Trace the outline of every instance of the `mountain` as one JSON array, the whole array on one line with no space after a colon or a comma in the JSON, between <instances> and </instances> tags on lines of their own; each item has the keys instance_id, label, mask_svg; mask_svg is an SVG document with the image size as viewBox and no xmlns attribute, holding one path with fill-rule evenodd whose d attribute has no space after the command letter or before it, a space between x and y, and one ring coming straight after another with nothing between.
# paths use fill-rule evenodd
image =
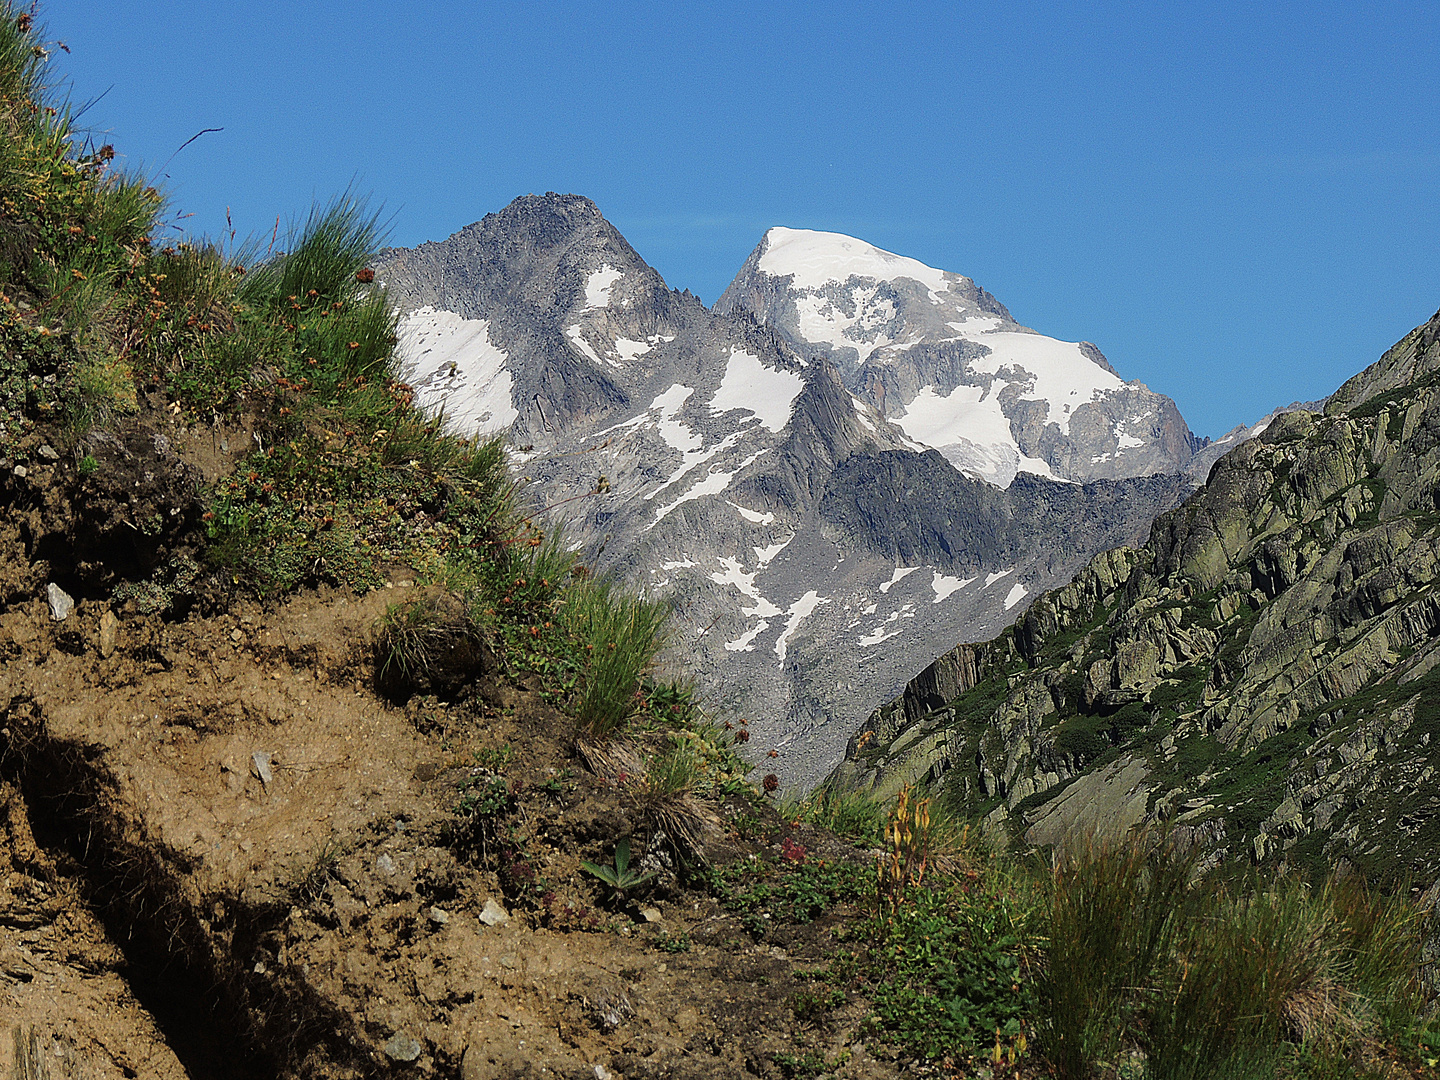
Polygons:
<instances>
[{"instance_id":1,"label":"mountain","mask_svg":"<svg viewBox=\"0 0 1440 1080\"><path fill-rule=\"evenodd\" d=\"M1056 341L1018 324L1004 305L970 279L876 248L855 238L827 232L771 228L716 305L717 312L749 311L803 354L830 359L849 390L903 430L912 444L935 449L966 474L1007 487L1019 472L1077 481L1183 471L1204 442L1191 434L1173 401L1137 381L1125 382L1094 344Z\"/></svg>"},{"instance_id":2,"label":"mountain","mask_svg":"<svg viewBox=\"0 0 1440 1080\"><path fill-rule=\"evenodd\" d=\"M1320 412L1286 411L1216 464L1204 489L1157 520L1146 545L1101 553L1069 585L1036 598L1015 627L986 642L953 649L912 680L901 697L877 710L851 744L835 780L843 786L889 791L919 779L983 818L994 836L1033 843L1049 843L1077 825L1164 820L1205 836L1222 851L1263 861L1285 859L1320 869L1343 861L1385 876L1404 866L1429 880L1440 867L1440 798L1432 781L1440 762L1440 319L1438 314L1341 387Z\"/></svg>"},{"instance_id":3,"label":"mountain","mask_svg":"<svg viewBox=\"0 0 1440 1080\"><path fill-rule=\"evenodd\" d=\"M876 705L897 693L916 664L939 655L958 638L994 634L1015 618L1025 597L1065 582L1097 551L1142 538L1154 514L1177 504L1194 485L1177 471L1134 476L1055 478L1013 469L1004 488L964 473L938 450L925 447L850 384L863 364L795 342L781 326L738 303L747 269L713 311L689 293L670 290L587 198L552 194L523 197L441 242L384 252L375 269L399 309L407 375L421 404L443 410L456 429L484 434L506 431L535 506L565 519L568 539L597 567L673 599L678 615L674 654L716 703L751 720L756 744L778 753L772 767L789 783L812 785L837 764L846 740ZM1129 458L1141 475L1189 458L1189 435L1169 401L1111 374L1099 360L1015 326L999 303L957 275L926 271L950 321L984 310L1004 330L981 344L939 343L899 354L956 358L955 378L981 379L1011 413L1044 419L1047 403L1027 395L1038 382L1018 369L1013 345L999 377L972 374L1010 338L1047 349L1068 349L1101 391L1098 401L1074 406L1070 436L1054 421L1038 436L1045 447L1072 446L1083 423L1124 432L1108 416L1138 403L1168 417L1165 438L1146 434ZM885 284L896 297L917 291L910 278ZM898 412L901 393L882 403ZM919 314L895 322L918 326Z\"/></svg>"}]
</instances>

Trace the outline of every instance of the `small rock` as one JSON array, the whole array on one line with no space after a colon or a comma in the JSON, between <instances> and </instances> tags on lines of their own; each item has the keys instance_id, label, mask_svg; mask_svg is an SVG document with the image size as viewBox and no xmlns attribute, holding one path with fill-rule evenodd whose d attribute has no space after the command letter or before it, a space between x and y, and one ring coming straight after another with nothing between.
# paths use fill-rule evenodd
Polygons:
<instances>
[{"instance_id":1,"label":"small rock","mask_svg":"<svg viewBox=\"0 0 1440 1080\"><path fill-rule=\"evenodd\" d=\"M270 753L262 751L255 751L252 755L252 771L266 789L273 783L272 761Z\"/></svg>"},{"instance_id":2,"label":"small rock","mask_svg":"<svg viewBox=\"0 0 1440 1080\"><path fill-rule=\"evenodd\" d=\"M39 456L49 461L58 461L60 454L47 444L42 444L38 449Z\"/></svg>"},{"instance_id":3,"label":"small rock","mask_svg":"<svg viewBox=\"0 0 1440 1080\"><path fill-rule=\"evenodd\" d=\"M395 863L389 854L381 854L376 858L375 865L376 872L387 876L393 876L396 871Z\"/></svg>"},{"instance_id":4,"label":"small rock","mask_svg":"<svg viewBox=\"0 0 1440 1080\"><path fill-rule=\"evenodd\" d=\"M414 1038L403 1031L395 1034L387 1042L384 1047L384 1052L391 1060L399 1062L412 1062L418 1059L422 1051L422 1045Z\"/></svg>"},{"instance_id":5,"label":"small rock","mask_svg":"<svg viewBox=\"0 0 1440 1080\"><path fill-rule=\"evenodd\" d=\"M480 921L490 926L504 925L510 918L506 910L493 899L487 899L484 904L479 916Z\"/></svg>"},{"instance_id":6,"label":"small rock","mask_svg":"<svg viewBox=\"0 0 1440 1080\"><path fill-rule=\"evenodd\" d=\"M13 475L18 479L25 479L28 475L28 471L24 465L16 465L13 470Z\"/></svg>"},{"instance_id":7,"label":"small rock","mask_svg":"<svg viewBox=\"0 0 1440 1080\"><path fill-rule=\"evenodd\" d=\"M238 643L242 641L244 637L243 632L237 628L232 631L230 636L232 641Z\"/></svg>"},{"instance_id":8,"label":"small rock","mask_svg":"<svg viewBox=\"0 0 1440 1080\"><path fill-rule=\"evenodd\" d=\"M110 658L116 650L119 621L111 609L105 609L101 615L99 629L99 650L102 658Z\"/></svg>"},{"instance_id":9,"label":"small rock","mask_svg":"<svg viewBox=\"0 0 1440 1080\"><path fill-rule=\"evenodd\" d=\"M648 923L657 923L662 921L662 913L656 908L652 906L642 909L641 914L642 918Z\"/></svg>"},{"instance_id":10,"label":"small rock","mask_svg":"<svg viewBox=\"0 0 1440 1080\"><path fill-rule=\"evenodd\" d=\"M52 619L56 622L62 622L73 612L75 605L74 599L57 585L50 582L47 586L47 597Z\"/></svg>"},{"instance_id":11,"label":"small rock","mask_svg":"<svg viewBox=\"0 0 1440 1080\"><path fill-rule=\"evenodd\" d=\"M442 926L448 923L451 917L447 912L437 907L432 906L429 912L429 918L431 922L437 926Z\"/></svg>"},{"instance_id":12,"label":"small rock","mask_svg":"<svg viewBox=\"0 0 1440 1080\"><path fill-rule=\"evenodd\" d=\"M614 1074L603 1065L598 1064L594 1066L594 1072L595 1080L614 1080Z\"/></svg>"}]
</instances>

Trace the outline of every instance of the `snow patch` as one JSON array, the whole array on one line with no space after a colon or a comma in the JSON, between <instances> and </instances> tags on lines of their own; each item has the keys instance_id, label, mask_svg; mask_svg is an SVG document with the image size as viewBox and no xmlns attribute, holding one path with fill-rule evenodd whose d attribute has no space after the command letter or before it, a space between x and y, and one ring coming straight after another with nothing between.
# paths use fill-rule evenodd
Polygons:
<instances>
[{"instance_id":1,"label":"snow patch","mask_svg":"<svg viewBox=\"0 0 1440 1080\"><path fill-rule=\"evenodd\" d=\"M754 640L769 627L769 623L762 619L756 626L738 638L725 643L725 650L733 652L741 651L748 652L754 651Z\"/></svg>"},{"instance_id":2,"label":"snow patch","mask_svg":"<svg viewBox=\"0 0 1440 1080\"><path fill-rule=\"evenodd\" d=\"M794 534L791 537L780 543L762 547L754 547L758 562L761 568L767 566L794 538Z\"/></svg>"},{"instance_id":3,"label":"snow patch","mask_svg":"<svg viewBox=\"0 0 1440 1080\"><path fill-rule=\"evenodd\" d=\"M1002 332L983 334L983 344L991 350L990 355L970 361L974 371L1002 375L1010 381L1025 387L1021 400L1043 401L1047 404L1046 422L1056 422L1068 435L1074 408L1091 401L1106 392L1120 389L1125 385L1118 376L1098 366L1083 353L1077 343L1065 342L1033 333ZM1062 405L1071 405L1071 410L1061 409Z\"/></svg>"},{"instance_id":4,"label":"snow patch","mask_svg":"<svg viewBox=\"0 0 1440 1080\"><path fill-rule=\"evenodd\" d=\"M945 272L928 266L916 260L885 251L856 238L836 233L775 227L766 232L764 253L759 262L760 271L774 277L792 276L792 287L799 289L818 289L830 282L843 282L854 276L889 281L899 278L910 278L921 283L934 294L949 291Z\"/></svg>"},{"instance_id":5,"label":"snow patch","mask_svg":"<svg viewBox=\"0 0 1440 1080\"><path fill-rule=\"evenodd\" d=\"M751 510L731 502L729 504L747 520L757 524L767 525L771 523L775 520L775 515L771 512L762 513Z\"/></svg>"},{"instance_id":6,"label":"snow patch","mask_svg":"<svg viewBox=\"0 0 1440 1080\"><path fill-rule=\"evenodd\" d=\"M1003 571L987 574L984 588L987 589L996 582L1014 572L1015 568L1011 568Z\"/></svg>"},{"instance_id":7,"label":"snow patch","mask_svg":"<svg viewBox=\"0 0 1440 1080\"><path fill-rule=\"evenodd\" d=\"M401 318L398 328L398 349L405 381L414 387L416 404L429 412L444 411L447 427L461 435L488 435L507 429L520 416L513 402L513 377L506 367L507 354L488 339L489 320L470 320L452 312L423 307Z\"/></svg>"},{"instance_id":8,"label":"snow patch","mask_svg":"<svg viewBox=\"0 0 1440 1080\"><path fill-rule=\"evenodd\" d=\"M862 426L873 434L877 431L876 425L867 417L864 403L859 398L852 394L851 397L853 406L857 419Z\"/></svg>"},{"instance_id":9,"label":"snow patch","mask_svg":"<svg viewBox=\"0 0 1440 1080\"><path fill-rule=\"evenodd\" d=\"M788 640L804 619L808 617L820 606L831 601L827 598L820 598L815 590L810 590L794 602L786 613L789 617L784 630L777 640L774 650L782 666L786 655Z\"/></svg>"},{"instance_id":10,"label":"snow patch","mask_svg":"<svg viewBox=\"0 0 1440 1080\"><path fill-rule=\"evenodd\" d=\"M605 363L613 367L618 365L613 361L603 361L582 335L581 328L577 325L572 325L565 328L565 335L579 352L596 364Z\"/></svg>"},{"instance_id":11,"label":"snow patch","mask_svg":"<svg viewBox=\"0 0 1440 1080\"><path fill-rule=\"evenodd\" d=\"M732 348L723 379L710 404L710 413L715 416L736 409L754 413L762 426L773 432L779 432L789 421L795 400L803 388L803 379L799 374L768 367L752 354L737 348Z\"/></svg>"},{"instance_id":12,"label":"snow patch","mask_svg":"<svg viewBox=\"0 0 1440 1080\"><path fill-rule=\"evenodd\" d=\"M620 338L615 341L614 348L622 362L631 361L649 352L653 347L651 343L635 341L624 338Z\"/></svg>"},{"instance_id":13,"label":"snow patch","mask_svg":"<svg viewBox=\"0 0 1440 1080\"><path fill-rule=\"evenodd\" d=\"M867 648L899 635L903 632L903 628L898 626L888 630L882 625L869 634L863 635L858 639L857 644Z\"/></svg>"},{"instance_id":14,"label":"snow patch","mask_svg":"<svg viewBox=\"0 0 1440 1080\"><path fill-rule=\"evenodd\" d=\"M935 594L934 603L939 604L953 593L965 587L977 579L975 577L965 578L951 577L941 574L938 570L933 572L932 588Z\"/></svg>"},{"instance_id":15,"label":"snow patch","mask_svg":"<svg viewBox=\"0 0 1440 1080\"><path fill-rule=\"evenodd\" d=\"M1144 446L1144 440L1132 437L1124 432L1124 423L1135 423L1143 421L1145 416L1131 418L1127 421L1116 421L1114 425L1114 434L1117 439L1119 450Z\"/></svg>"},{"instance_id":16,"label":"snow patch","mask_svg":"<svg viewBox=\"0 0 1440 1080\"><path fill-rule=\"evenodd\" d=\"M997 486L1009 486L1018 472L1028 472L1060 481L1045 460L1024 455L1012 433L1010 422L1001 409L998 395L1009 383L997 378L990 387L959 385L948 395L939 395L932 386L923 387L907 406L904 416L892 420L911 439L925 447L936 449L961 471L972 473Z\"/></svg>"},{"instance_id":17,"label":"snow patch","mask_svg":"<svg viewBox=\"0 0 1440 1080\"><path fill-rule=\"evenodd\" d=\"M829 297L822 295L800 295L795 297L800 335L807 341L856 350L860 363L864 363L874 351L893 345L893 340L880 329L895 319L897 314L893 301L887 298L876 301L877 286L858 286L850 290L850 298L855 310L855 315L848 315ZM874 340L865 340L869 334L874 334Z\"/></svg>"},{"instance_id":18,"label":"snow patch","mask_svg":"<svg viewBox=\"0 0 1440 1080\"><path fill-rule=\"evenodd\" d=\"M910 574L919 569L917 565L916 567L900 567L895 569L889 581L880 585L880 591L885 594L896 584Z\"/></svg>"},{"instance_id":19,"label":"snow patch","mask_svg":"<svg viewBox=\"0 0 1440 1080\"><path fill-rule=\"evenodd\" d=\"M742 609L742 614L752 617L770 618L782 614L781 610L761 594L753 582L759 571L746 574L737 559L726 557L718 560L725 569L723 573L712 573L709 577L718 585L732 585L746 597L755 603L755 607L748 609Z\"/></svg>"},{"instance_id":20,"label":"snow patch","mask_svg":"<svg viewBox=\"0 0 1440 1080\"><path fill-rule=\"evenodd\" d=\"M1004 602L1004 607L1007 611L1014 606L1029 592L1023 584L1017 583L1011 589Z\"/></svg>"},{"instance_id":21,"label":"snow patch","mask_svg":"<svg viewBox=\"0 0 1440 1080\"><path fill-rule=\"evenodd\" d=\"M623 272L605 263L599 268L588 276L585 289L586 307L582 310L590 310L608 307L611 299L611 290L615 282L623 276Z\"/></svg>"}]
</instances>

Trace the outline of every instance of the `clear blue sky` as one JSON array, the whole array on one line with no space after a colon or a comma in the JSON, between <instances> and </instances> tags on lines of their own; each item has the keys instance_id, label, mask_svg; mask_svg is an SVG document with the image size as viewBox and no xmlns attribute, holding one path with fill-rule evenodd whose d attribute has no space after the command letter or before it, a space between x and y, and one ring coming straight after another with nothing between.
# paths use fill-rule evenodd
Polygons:
<instances>
[{"instance_id":1,"label":"clear blue sky","mask_svg":"<svg viewBox=\"0 0 1440 1080\"><path fill-rule=\"evenodd\" d=\"M135 0L51 0L41 15L72 50L57 65L78 102L106 93L84 118L134 166L156 171L191 134L215 126L163 168L185 228L218 234L228 205L241 232L263 232L356 181L393 215L391 241L402 246L444 237L525 192L572 191L590 196L668 282L713 302L769 225L838 230L973 278L1004 301L1020 321L1055 337L1096 341L1122 373L1174 397L1195 431L1214 436L1283 402L1325 395L1440 306L1440 4L1418 3L904 3L628 3Z\"/></svg>"}]
</instances>

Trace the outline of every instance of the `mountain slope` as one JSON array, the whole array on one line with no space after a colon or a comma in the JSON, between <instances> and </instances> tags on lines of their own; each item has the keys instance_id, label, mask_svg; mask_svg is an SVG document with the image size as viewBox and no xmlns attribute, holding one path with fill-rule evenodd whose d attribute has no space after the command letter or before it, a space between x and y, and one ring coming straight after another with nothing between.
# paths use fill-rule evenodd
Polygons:
<instances>
[{"instance_id":1,"label":"mountain slope","mask_svg":"<svg viewBox=\"0 0 1440 1080\"><path fill-rule=\"evenodd\" d=\"M1206 487L1157 521L1146 546L1103 553L1066 587L1038 598L1015 627L993 640L952 650L910 683L903 697L876 711L851 745L837 778L842 784L887 789L926 778L1002 834L1049 843L1077 824L1162 818L1200 832L1231 853L1325 865L1343 859L1376 870L1405 865L1430 876L1440 865L1440 800L1432 781L1440 755L1440 326L1439 314L1342 387L1321 413L1289 412L1218 462Z\"/></svg>"},{"instance_id":2,"label":"mountain slope","mask_svg":"<svg viewBox=\"0 0 1440 1080\"><path fill-rule=\"evenodd\" d=\"M526 196L441 243L387 252L375 268L401 312L409 378L421 403L443 408L458 429L488 434L513 426L510 439L538 507L551 507L595 566L674 599L678 615L674 654L717 702L750 719L756 742L778 753L772 767L789 783L812 785L838 762L845 741L875 705L898 692L917 657L936 657L958 637L997 632L1014 618L1024 597L1068 579L1095 550L1141 536L1156 511L1177 504L1191 484L1178 474L1076 485L1030 476L1006 491L963 475L853 394L830 358L798 351L781 332L744 309L710 312L692 295L670 291L588 200L575 196Z\"/></svg>"},{"instance_id":3,"label":"mountain slope","mask_svg":"<svg viewBox=\"0 0 1440 1080\"><path fill-rule=\"evenodd\" d=\"M823 355L836 365L848 387L922 446L938 449L957 469L1005 487L1021 472L1075 481L1180 472L1204 444L1190 433L1173 402L1137 382L1124 382L1094 344L1058 342L1019 325L1003 304L967 277L933 268L842 234L775 228L768 231L716 305L717 312L749 311L806 355Z\"/></svg>"}]
</instances>

